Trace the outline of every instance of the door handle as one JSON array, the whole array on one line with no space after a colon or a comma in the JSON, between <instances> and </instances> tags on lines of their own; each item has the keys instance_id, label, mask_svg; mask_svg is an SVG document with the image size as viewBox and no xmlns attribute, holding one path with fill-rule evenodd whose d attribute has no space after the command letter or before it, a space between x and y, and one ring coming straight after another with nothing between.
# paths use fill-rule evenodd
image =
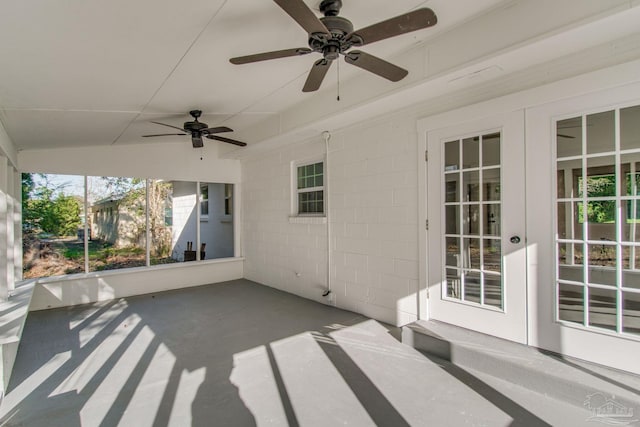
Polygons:
<instances>
[{"instance_id":1,"label":"door handle","mask_svg":"<svg viewBox=\"0 0 640 427\"><path fill-rule=\"evenodd\" d=\"M510 242L514 244L517 244L521 242L521 238L520 237L516 235L517 236L513 236L510 238Z\"/></svg>"}]
</instances>

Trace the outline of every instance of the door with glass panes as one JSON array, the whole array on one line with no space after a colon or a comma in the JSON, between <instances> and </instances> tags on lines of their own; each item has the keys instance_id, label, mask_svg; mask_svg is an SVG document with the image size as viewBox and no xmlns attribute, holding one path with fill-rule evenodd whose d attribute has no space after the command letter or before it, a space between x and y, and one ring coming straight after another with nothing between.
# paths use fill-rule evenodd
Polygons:
<instances>
[{"instance_id":1,"label":"door with glass panes","mask_svg":"<svg viewBox=\"0 0 640 427\"><path fill-rule=\"evenodd\" d=\"M554 117L555 141L554 177L556 191L554 215L555 229L555 300L554 327L562 332L561 349L577 357L591 359L600 363L638 372L637 355L640 350L640 102Z\"/></svg>"},{"instance_id":2,"label":"door with glass panes","mask_svg":"<svg viewBox=\"0 0 640 427\"><path fill-rule=\"evenodd\" d=\"M578 358L633 372L640 373L638 358L640 351L640 83L634 83L541 105L527 111L527 141L536 141L526 147L529 244L532 259L530 271L531 283L531 300L538 303L529 306L531 345ZM546 192L552 193L544 198L534 196Z\"/></svg>"},{"instance_id":3,"label":"door with glass panes","mask_svg":"<svg viewBox=\"0 0 640 427\"><path fill-rule=\"evenodd\" d=\"M429 312L430 318L522 343L527 342L526 311L526 278L524 189L524 116L522 111L497 116L470 123L465 123L427 133L428 156L427 169L427 277L429 289Z\"/></svg>"}]
</instances>

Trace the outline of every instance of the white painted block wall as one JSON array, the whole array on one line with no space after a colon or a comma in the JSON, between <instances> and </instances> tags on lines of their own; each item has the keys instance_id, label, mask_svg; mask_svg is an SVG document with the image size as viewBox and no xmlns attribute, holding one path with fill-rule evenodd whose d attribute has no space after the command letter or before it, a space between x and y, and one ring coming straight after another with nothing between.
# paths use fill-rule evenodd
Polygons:
<instances>
[{"instance_id":1,"label":"white painted block wall","mask_svg":"<svg viewBox=\"0 0 640 427\"><path fill-rule=\"evenodd\" d=\"M282 290L320 301L326 281L326 237L325 226L317 224L290 224L289 220L291 203L290 199L291 161L321 156L324 151L323 143L317 142L290 149L274 152L257 160L243 164L243 189L242 193L243 207L243 247L245 259L251 258L251 263L245 265L245 277Z\"/></svg>"},{"instance_id":2,"label":"white painted block wall","mask_svg":"<svg viewBox=\"0 0 640 427\"><path fill-rule=\"evenodd\" d=\"M415 320L417 315L416 293L418 288L418 233L417 176L415 119L394 118L369 122L332 135L329 145L329 193L331 231L331 284L336 306L358 312L383 321L398 325ZM279 149L262 158L244 161L243 176L245 276L249 279L312 299L329 303L322 295L326 282L326 224L290 224L292 162L316 158L325 152L324 140L319 137L310 141Z\"/></svg>"}]
</instances>

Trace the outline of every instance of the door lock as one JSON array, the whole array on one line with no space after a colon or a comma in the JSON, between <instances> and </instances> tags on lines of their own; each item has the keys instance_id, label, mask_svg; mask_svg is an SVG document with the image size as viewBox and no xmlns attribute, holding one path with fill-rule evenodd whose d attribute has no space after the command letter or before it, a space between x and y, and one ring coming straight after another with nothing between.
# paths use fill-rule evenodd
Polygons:
<instances>
[{"instance_id":1,"label":"door lock","mask_svg":"<svg viewBox=\"0 0 640 427\"><path fill-rule=\"evenodd\" d=\"M510 242L514 244L517 244L521 242L521 240L519 236L513 236L510 238Z\"/></svg>"}]
</instances>

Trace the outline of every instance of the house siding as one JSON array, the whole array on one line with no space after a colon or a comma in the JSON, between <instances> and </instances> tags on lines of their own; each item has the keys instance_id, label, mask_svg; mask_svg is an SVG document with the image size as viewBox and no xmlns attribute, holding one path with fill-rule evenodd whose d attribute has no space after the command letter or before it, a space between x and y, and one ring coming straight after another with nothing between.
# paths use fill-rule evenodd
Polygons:
<instances>
[{"instance_id":1,"label":"house siding","mask_svg":"<svg viewBox=\"0 0 640 427\"><path fill-rule=\"evenodd\" d=\"M209 214L206 219L201 218L200 225L200 242L206 244L205 251L205 259L212 259L230 257L234 257L233 221L224 216L224 184L218 183L208 183L209 191ZM197 214L196 210L199 206L195 182L174 181L173 186L173 224L172 228L173 238L173 258L182 261L184 260L184 252L187 248L187 242L193 242L193 247L196 251L197 237Z\"/></svg>"}]
</instances>

